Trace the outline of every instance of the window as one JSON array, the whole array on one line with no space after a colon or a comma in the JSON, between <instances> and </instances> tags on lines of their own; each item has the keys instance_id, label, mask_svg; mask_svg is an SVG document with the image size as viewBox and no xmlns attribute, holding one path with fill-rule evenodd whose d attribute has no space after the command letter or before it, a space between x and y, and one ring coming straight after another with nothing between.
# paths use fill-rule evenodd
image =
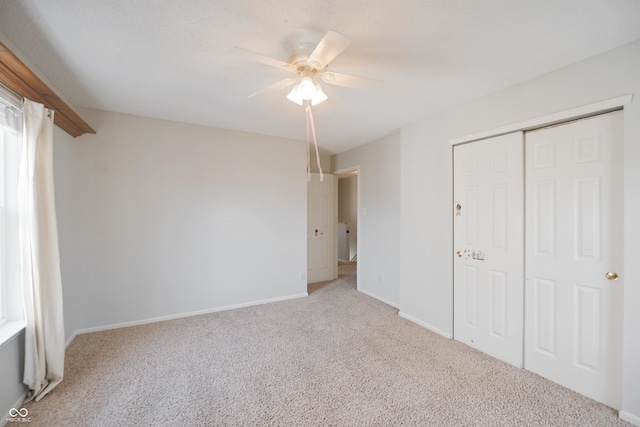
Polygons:
<instances>
[{"instance_id":1,"label":"window","mask_svg":"<svg viewBox=\"0 0 640 427\"><path fill-rule=\"evenodd\" d=\"M20 284L18 230L18 199L17 194L18 172L18 150L21 137L23 122L20 100L0 86L0 328L5 329L4 327L11 322L23 320L23 311ZM3 334L0 334L0 343L2 343Z\"/></svg>"}]
</instances>

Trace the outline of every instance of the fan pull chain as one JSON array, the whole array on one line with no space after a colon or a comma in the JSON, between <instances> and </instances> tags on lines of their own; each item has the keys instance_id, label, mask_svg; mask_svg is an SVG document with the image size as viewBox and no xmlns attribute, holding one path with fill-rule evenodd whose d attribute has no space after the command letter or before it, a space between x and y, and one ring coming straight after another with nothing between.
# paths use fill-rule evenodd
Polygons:
<instances>
[{"instance_id":1,"label":"fan pull chain","mask_svg":"<svg viewBox=\"0 0 640 427\"><path fill-rule=\"evenodd\" d=\"M306 129L307 151L307 181L310 182L311 180L311 166L310 143L310 123L309 114L308 114L306 109L305 108L306 124Z\"/></svg>"},{"instance_id":2,"label":"fan pull chain","mask_svg":"<svg viewBox=\"0 0 640 427\"><path fill-rule=\"evenodd\" d=\"M321 165L318 147L314 121L310 105L307 105L305 110L307 113L307 166L308 180L312 179L311 178L310 161L310 138L309 131L310 129L314 141L317 164L319 170L321 183L324 179L324 176Z\"/></svg>"}]
</instances>

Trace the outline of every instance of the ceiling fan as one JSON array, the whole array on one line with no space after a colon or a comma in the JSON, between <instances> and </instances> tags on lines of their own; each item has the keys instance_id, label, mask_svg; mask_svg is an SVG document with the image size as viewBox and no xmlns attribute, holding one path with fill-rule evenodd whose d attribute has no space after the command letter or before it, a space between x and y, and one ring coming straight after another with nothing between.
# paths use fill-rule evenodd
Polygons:
<instances>
[{"instance_id":1,"label":"ceiling fan","mask_svg":"<svg viewBox=\"0 0 640 427\"><path fill-rule=\"evenodd\" d=\"M240 47L235 47L248 58L258 62L285 70L292 75L252 94L249 98L259 95L276 92L294 85L286 98L301 106L306 100L313 106L317 105L326 100L328 96L321 90L320 81L328 84L346 87L356 87L371 83L380 83L382 81L332 71L328 69L329 64L350 45L351 41L341 33L329 30L318 43L304 41L299 44L297 50L291 54L286 62L263 55Z\"/></svg>"}]
</instances>

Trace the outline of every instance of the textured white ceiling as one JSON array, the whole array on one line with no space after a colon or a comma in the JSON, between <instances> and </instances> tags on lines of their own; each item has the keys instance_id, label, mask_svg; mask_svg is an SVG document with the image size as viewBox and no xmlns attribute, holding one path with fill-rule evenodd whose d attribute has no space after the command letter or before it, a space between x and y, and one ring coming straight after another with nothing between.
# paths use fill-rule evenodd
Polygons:
<instances>
[{"instance_id":1,"label":"textured white ceiling","mask_svg":"<svg viewBox=\"0 0 640 427\"><path fill-rule=\"evenodd\" d=\"M640 38L640 1L634 0L331 0L1 0L0 5L0 32L46 75L48 79L73 105L303 140L305 136L304 109L284 99L287 91L248 99L248 95L287 76L284 71L245 59L232 48L238 46L285 61L299 41L317 41L330 28L345 34L353 43L329 66L332 70L384 80L384 85L361 91L323 84L329 100L314 109L319 144L329 152L340 152L385 136L401 126L484 95Z\"/></svg>"}]
</instances>

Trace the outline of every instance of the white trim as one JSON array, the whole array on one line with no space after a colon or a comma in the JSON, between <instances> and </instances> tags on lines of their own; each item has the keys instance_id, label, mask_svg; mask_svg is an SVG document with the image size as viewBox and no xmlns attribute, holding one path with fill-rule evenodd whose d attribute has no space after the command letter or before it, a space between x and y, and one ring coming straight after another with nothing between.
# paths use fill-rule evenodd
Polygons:
<instances>
[{"instance_id":1,"label":"white trim","mask_svg":"<svg viewBox=\"0 0 640 427\"><path fill-rule=\"evenodd\" d=\"M374 294L359 288L357 288L358 291L368 296L386 304L397 309L399 309L398 304L392 302L384 298L378 296Z\"/></svg>"},{"instance_id":2,"label":"white trim","mask_svg":"<svg viewBox=\"0 0 640 427\"><path fill-rule=\"evenodd\" d=\"M238 304L203 310L158 317L114 324L76 330L72 336L66 342L67 347L77 335L89 333L142 325L147 324L195 316L217 312L226 311L241 308L266 304L305 297L309 294L305 293L297 294L281 297Z\"/></svg>"},{"instance_id":3,"label":"white trim","mask_svg":"<svg viewBox=\"0 0 640 427\"><path fill-rule=\"evenodd\" d=\"M635 415L630 413L623 410L622 410L620 411L619 412L619 418L623 420L631 423L637 426L640 426L640 416Z\"/></svg>"},{"instance_id":4,"label":"white trim","mask_svg":"<svg viewBox=\"0 0 640 427\"><path fill-rule=\"evenodd\" d=\"M22 106L23 98L15 93L14 91L10 89L6 86L0 82L0 97L5 99L3 103L8 104L13 107L17 109L22 110Z\"/></svg>"},{"instance_id":5,"label":"white trim","mask_svg":"<svg viewBox=\"0 0 640 427\"><path fill-rule=\"evenodd\" d=\"M524 131L577 119L600 113L616 110L632 102L633 96L632 94L622 96L555 113L511 124L496 128L449 140L450 145L456 145L514 132L517 131Z\"/></svg>"},{"instance_id":6,"label":"white trim","mask_svg":"<svg viewBox=\"0 0 640 427\"><path fill-rule=\"evenodd\" d=\"M331 174L336 175L334 176L338 177L338 175L342 175L347 174L347 173L357 171L359 174L359 170L360 166L354 166L350 167L344 168L338 170L332 171Z\"/></svg>"},{"instance_id":7,"label":"white trim","mask_svg":"<svg viewBox=\"0 0 640 427\"><path fill-rule=\"evenodd\" d=\"M18 336L21 331L25 329L26 325L26 321L7 321L0 324L0 347L9 342L17 336Z\"/></svg>"},{"instance_id":8,"label":"white trim","mask_svg":"<svg viewBox=\"0 0 640 427\"><path fill-rule=\"evenodd\" d=\"M453 335L431 325L424 322L401 311L397 314L403 318L419 325L425 328L446 338L451 339L453 338Z\"/></svg>"},{"instance_id":9,"label":"white trim","mask_svg":"<svg viewBox=\"0 0 640 427\"><path fill-rule=\"evenodd\" d=\"M77 329L67 340L65 343L65 348L67 348L76 337L78 334L79 336L79 332Z\"/></svg>"}]
</instances>

